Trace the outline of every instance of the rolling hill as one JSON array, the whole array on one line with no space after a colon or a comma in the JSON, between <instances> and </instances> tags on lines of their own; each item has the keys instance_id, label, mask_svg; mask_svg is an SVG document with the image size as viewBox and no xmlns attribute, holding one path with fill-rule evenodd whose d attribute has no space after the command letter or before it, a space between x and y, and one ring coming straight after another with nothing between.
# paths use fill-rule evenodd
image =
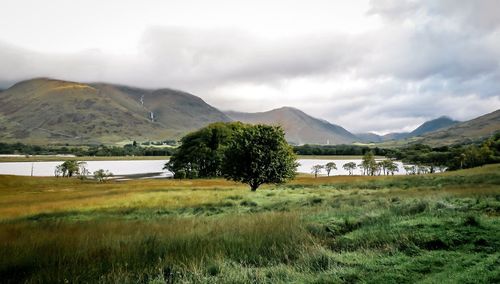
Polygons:
<instances>
[{"instance_id":1,"label":"rolling hill","mask_svg":"<svg viewBox=\"0 0 500 284\"><path fill-rule=\"evenodd\" d=\"M493 112L476 118L471 120L455 124L449 127L428 133L417 138L415 141L426 144L433 145L445 145L463 143L471 142L488 137L500 131L500 109Z\"/></svg>"},{"instance_id":2,"label":"rolling hill","mask_svg":"<svg viewBox=\"0 0 500 284\"><path fill-rule=\"evenodd\" d=\"M117 143L134 140L160 140L178 138L188 132L217 121L231 121L227 116L198 97L187 93L170 89L149 90L102 83L87 84L43 78L20 82L0 93L0 133L4 142L17 141L36 144L67 143L71 144L92 143Z\"/></svg>"},{"instance_id":3,"label":"rolling hill","mask_svg":"<svg viewBox=\"0 0 500 284\"><path fill-rule=\"evenodd\" d=\"M370 142L377 143L394 140L401 140L413 137L419 136L438 130L446 128L455 124L459 123L459 121L452 120L451 118L445 116L441 116L441 117L425 122L411 132L404 132L390 133L383 135L378 135L374 133L363 133L355 134L364 142Z\"/></svg>"},{"instance_id":4,"label":"rolling hill","mask_svg":"<svg viewBox=\"0 0 500 284\"><path fill-rule=\"evenodd\" d=\"M443 116L436 119L428 121L424 123L417 128L411 132L409 133L407 137L411 137L420 136L431 132L449 127L455 124L459 123L459 121L452 120L451 118L444 116Z\"/></svg>"},{"instance_id":5,"label":"rolling hill","mask_svg":"<svg viewBox=\"0 0 500 284\"><path fill-rule=\"evenodd\" d=\"M254 113L248 113L229 111L225 113L234 120L252 124L261 123L275 125L279 125L283 127L285 131L287 141L293 144L349 144L359 140L356 136L340 126L328 122L323 120L312 117L297 109L289 107L283 107L269 111Z\"/></svg>"}]
</instances>

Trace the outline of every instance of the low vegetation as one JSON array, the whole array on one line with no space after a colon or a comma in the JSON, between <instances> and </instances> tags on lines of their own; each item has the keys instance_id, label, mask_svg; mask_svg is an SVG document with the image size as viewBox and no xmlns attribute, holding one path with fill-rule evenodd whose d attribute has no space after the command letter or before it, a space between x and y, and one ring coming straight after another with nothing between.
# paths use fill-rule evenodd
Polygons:
<instances>
[{"instance_id":1,"label":"low vegetation","mask_svg":"<svg viewBox=\"0 0 500 284\"><path fill-rule=\"evenodd\" d=\"M421 144L416 144L405 147L394 149L387 153L387 156L409 163L419 166L428 167L430 173L434 173L436 168L446 168L449 170L453 170L469 168L500 162L500 132L481 142L463 145L447 146L437 147L433 148L429 146Z\"/></svg>"},{"instance_id":2,"label":"low vegetation","mask_svg":"<svg viewBox=\"0 0 500 284\"><path fill-rule=\"evenodd\" d=\"M298 146L293 146L294 152L298 155L302 155L309 156L307 155L326 156L330 155L339 156L362 156L368 152L372 152L377 156L384 156L388 154L391 150L378 147L373 147L354 145L313 145L308 144L304 145Z\"/></svg>"},{"instance_id":3,"label":"low vegetation","mask_svg":"<svg viewBox=\"0 0 500 284\"><path fill-rule=\"evenodd\" d=\"M245 186L219 179L171 180L151 180L101 183L89 180L0 176L0 279L5 283L279 283L287 282L306 283L416 283L499 283L500 276L500 164L466 170L419 176L340 176L315 178L309 175L298 176L291 182L280 186L264 185L258 192L250 192Z\"/></svg>"},{"instance_id":4,"label":"low vegetation","mask_svg":"<svg viewBox=\"0 0 500 284\"><path fill-rule=\"evenodd\" d=\"M34 145L28 145L21 143L0 143L0 154L37 155L74 155L80 157L86 156L87 157L103 157L138 156L169 156L177 151L168 144L157 145L149 143L141 146L135 140L133 143L122 146L124 147L100 145L87 145L77 146L55 145L50 146Z\"/></svg>"}]
</instances>

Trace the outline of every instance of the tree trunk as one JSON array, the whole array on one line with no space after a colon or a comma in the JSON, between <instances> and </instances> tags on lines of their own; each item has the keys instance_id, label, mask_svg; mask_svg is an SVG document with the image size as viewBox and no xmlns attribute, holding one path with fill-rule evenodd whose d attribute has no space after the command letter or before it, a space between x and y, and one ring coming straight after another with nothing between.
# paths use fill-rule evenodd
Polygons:
<instances>
[{"instance_id":1,"label":"tree trunk","mask_svg":"<svg viewBox=\"0 0 500 284\"><path fill-rule=\"evenodd\" d=\"M258 184L250 184L251 188L251 191L255 192L259 186Z\"/></svg>"}]
</instances>

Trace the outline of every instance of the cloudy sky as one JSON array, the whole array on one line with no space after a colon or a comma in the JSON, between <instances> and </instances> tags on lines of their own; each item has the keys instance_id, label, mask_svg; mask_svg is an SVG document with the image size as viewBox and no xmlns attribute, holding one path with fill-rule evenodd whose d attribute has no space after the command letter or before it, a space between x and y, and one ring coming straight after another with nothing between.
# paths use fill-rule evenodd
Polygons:
<instances>
[{"instance_id":1,"label":"cloudy sky","mask_svg":"<svg viewBox=\"0 0 500 284\"><path fill-rule=\"evenodd\" d=\"M101 81L150 88L168 87L185 90L201 97L209 103L223 110L262 111L286 105L301 109L310 114L341 125L353 132L374 131L378 133L411 129L426 120L445 115L461 120L469 119L500 108L500 0L421 0L340 1L324 0L257 0L249 1L227 0L137 1L127 0L45 0L2 0L0 22L0 88L6 88L17 81L35 77L50 77L87 82Z\"/></svg>"}]
</instances>

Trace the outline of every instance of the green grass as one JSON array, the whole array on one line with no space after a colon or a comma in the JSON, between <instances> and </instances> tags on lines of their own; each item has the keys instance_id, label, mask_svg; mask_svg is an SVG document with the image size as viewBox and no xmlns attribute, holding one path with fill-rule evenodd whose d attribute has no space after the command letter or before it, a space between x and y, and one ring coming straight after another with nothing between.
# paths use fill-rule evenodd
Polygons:
<instances>
[{"instance_id":1,"label":"green grass","mask_svg":"<svg viewBox=\"0 0 500 284\"><path fill-rule=\"evenodd\" d=\"M464 171L423 176L383 177L332 177L316 178L302 176L287 185L263 187L252 193L247 187L217 179L183 181L161 180L97 183L65 179L0 176L0 279L7 283L59 283L289 283L499 283L500 276L500 165L491 165Z\"/></svg>"}]
</instances>

